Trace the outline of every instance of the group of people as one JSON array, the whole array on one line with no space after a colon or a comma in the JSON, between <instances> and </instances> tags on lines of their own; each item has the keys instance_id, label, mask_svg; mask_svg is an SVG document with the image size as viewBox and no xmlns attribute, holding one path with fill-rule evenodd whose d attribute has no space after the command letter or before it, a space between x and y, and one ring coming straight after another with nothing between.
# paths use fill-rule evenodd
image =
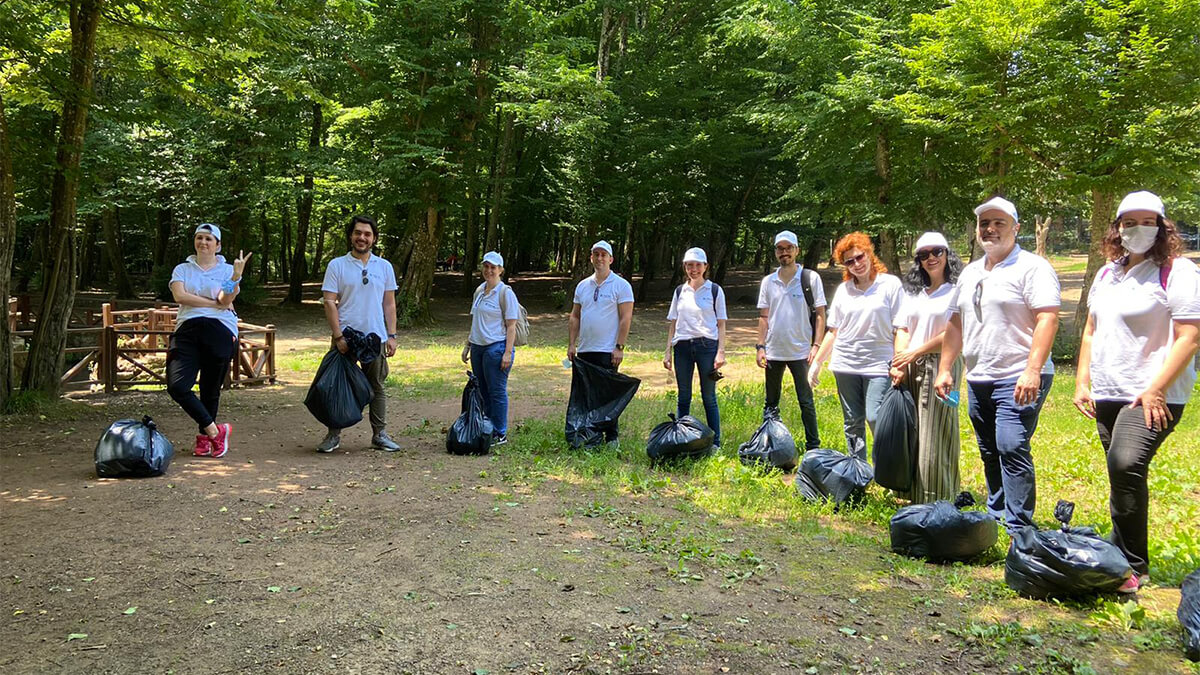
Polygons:
<instances>
[{"instance_id":1,"label":"group of people","mask_svg":"<svg viewBox=\"0 0 1200 675\"><path fill-rule=\"evenodd\" d=\"M773 238L778 268L760 281L756 362L765 376L765 409L778 411L784 370L792 373L807 449L821 447L813 391L826 361L834 374L848 453L867 459L867 429L874 427L881 401L890 387L909 387L915 400L919 442L912 489L898 496L916 503L952 498L959 491L959 381L965 375L969 415L978 443L987 483L987 510L1010 530L1034 526L1036 483L1031 441L1055 372L1051 357L1061 300L1059 281L1050 263L1016 244L1020 223L1016 206L998 196L976 207L976 237L984 256L965 265L942 234L928 231L917 239L910 268L900 277L888 274L867 235L856 231L841 238L833 249L844 278L828 304L820 277L799 263L798 236L785 230ZM1094 421L1107 458L1114 543L1125 552L1135 574L1122 590L1134 592L1148 577L1148 467L1155 453L1180 420L1196 379L1194 359L1200 342L1200 270L1182 255L1182 241L1157 195L1136 191L1123 200L1103 242L1107 260L1088 290L1089 315L1080 350L1074 405ZM181 308L166 362L170 394L198 424L195 455L220 457L229 451L232 425L216 422L220 390L237 342L237 318L231 306L249 253L229 264L220 255L220 229L203 223L194 234L195 255L175 268L170 287ZM371 253L379 232L373 219L354 215L347 230L351 251L329 263L321 290L333 346L345 354L349 349L343 332L350 328L379 338L381 355L362 367L374 391L369 405L373 447L389 452L400 448L386 433L386 360L396 352L395 274L389 262ZM684 283L673 290L663 365L676 376L678 416L690 413L693 380L698 376L706 420L721 445L720 414L716 386L726 361L726 297L722 288L709 279L706 251L691 247L683 256ZM477 377L494 430L493 446L507 443L507 380L514 361L520 307L513 289L503 281L504 259L494 250L485 254L470 311L473 322L461 356ZM635 301L630 283L612 270L612 246L599 240L589 254L595 272L576 286L569 320L567 357L616 371L622 365ZM340 429L330 429L316 449L326 454L340 447ZM605 435L610 443L619 437L615 425ZM200 396L191 392L198 375Z\"/></svg>"}]
</instances>

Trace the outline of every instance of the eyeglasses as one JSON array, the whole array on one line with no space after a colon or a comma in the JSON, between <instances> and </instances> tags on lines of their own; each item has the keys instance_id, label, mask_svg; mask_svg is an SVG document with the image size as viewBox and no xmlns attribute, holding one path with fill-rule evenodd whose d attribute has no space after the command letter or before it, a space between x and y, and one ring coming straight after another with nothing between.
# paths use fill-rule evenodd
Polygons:
<instances>
[{"instance_id":1,"label":"eyeglasses","mask_svg":"<svg viewBox=\"0 0 1200 675\"><path fill-rule=\"evenodd\" d=\"M863 261L866 257L866 253L860 253L857 255L849 258L843 261L843 265L847 267L853 266Z\"/></svg>"},{"instance_id":2,"label":"eyeglasses","mask_svg":"<svg viewBox=\"0 0 1200 675\"><path fill-rule=\"evenodd\" d=\"M789 253L795 250L796 247L790 244L786 244L784 245L779 245L774 248L777 253Z\"/></svg>"},{"instance_id":3,"label":"eyeglasses","mask_svg":"<svg viewBox=\"0 0 1200 675\"><path fill-rule=\"evenodd\" d=\"M942 257L947 253L947 249L940 247L935 247L935 248L918 251L915 256L916 261L923 262L931 256L938 258Z\"/></svg>"},{"instance_id":4,"label":"eyeglasses","mask_svg":"<svg viewBox=\"0 0 1200 675\"><path fill-rule=\"evenodd\" d=\"M367 286L369 282L367 269L364 267L362 270L362 284Z\"/></svg>"},{"instance_id":5,"label":"eyeglasses","mask_svg":"<svg viewBox=\"0 0 1200 675\"><path fill-rule=\"evenodd\" d=\"M982 309L981 305L983 286L983 281L981 280L976 284L973 296L973 303L974 311L977 321L982 322Z\"/></svg>"}]
</instances>

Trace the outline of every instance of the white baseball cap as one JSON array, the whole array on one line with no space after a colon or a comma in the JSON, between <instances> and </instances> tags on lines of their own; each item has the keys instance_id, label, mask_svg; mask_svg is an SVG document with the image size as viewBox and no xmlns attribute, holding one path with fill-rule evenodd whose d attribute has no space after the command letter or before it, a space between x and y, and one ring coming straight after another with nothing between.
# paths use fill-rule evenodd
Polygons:
<instances>
[{"instance_id":1,"label":"white baseball cap","mask_svg":"<svg viewBox=\"0 0 1200 675\"><path fill-rule=\"evenodd\" d=\"M1118 218L1128 212L1138 210L1144 210L1151 211L1165 218L1165 210L1162 200L1156 195L1148 191L1138 191L1126 195L1119 204L1116 215Z\"/></svg>"},{"instance_id":2,"label":"white baseball cap","mask_svg":"<svg viewBox=\"0 0 1200 675\"><path fill-rule=\"evenodd\" d=\"M1020 223L1016 207L1014 204L1006 199L997 196L981 204L974 209L974 214L978 216L989 210L999 210L1007 214L1016 222Z\"/></svg>"},{"instance_id":3,"label":"white baseball cap","mask_svg":"<svg viewBox=\"0 0 1200 675\"><path fill-rule=\"evenodd\" d=\"M613 250L611 246L607 241L602 240L595 243L591 248L593 252L597 249L601 249L607 252L611 257L613 254Z\"/></svg>"},{"instance_id":4,"label":"white baseball cap","mask_svg":"<svg viewBox=\"0 0 1200 675\"><path fill-rule=\"evenodd\" d=\"M788 230L785 230L778 233L775 237L774 244L777 245L781 242L787 242L798 247L798 240L796 234Z\"/></svg>"},{"instance_id":5,"label":"white baseball cap","mask_svg":"<svg viewBox=\"0 0 1200 675\"><path fill-rule=\"evenodd\" d=\"M483 262L489 263L498 267L504 267L503 257L497 251L488 251L483 257Z\"/></svg>"},{"instance_id":6,"label":"white baseball cap","mask_svg":"<svg viewBox=\"0 0 1200 675\"><path fill-rule=\"evenodd\" d=\"M913 250L914 254L925 248L942 247L948 251L950 248L948 243L944 236L938 232L924 232L918 239Z\"/></svg>"},{"instance_id":7,"label":"white baseball cap","mask_svg":"<svg viewBox=\"0 0 1200 675\"><path fill-rule=\"evenodd\" d=\"M210 223L203 223L198 225L195 231L195 235L202 232L210 234L219 242L222 237L220 229L217 225Z\"/></svg>"},{"instance_id":8,"label":"white baseball cap","mask_svg":"<svg viewBox=\"0 0 1200 675\"><path fill-rule=\"evenodd\" d=\"M707 264L707 257L705 251L701 248L698 247L688 248L683 257L683 263L692 262L697 262Z\"/></svg>"}]
</instances>

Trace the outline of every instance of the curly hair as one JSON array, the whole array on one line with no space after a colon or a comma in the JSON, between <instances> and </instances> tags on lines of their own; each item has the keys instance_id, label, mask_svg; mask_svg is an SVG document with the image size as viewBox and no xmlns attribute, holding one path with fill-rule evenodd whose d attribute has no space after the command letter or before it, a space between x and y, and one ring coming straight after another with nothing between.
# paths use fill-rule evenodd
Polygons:
<instances>
[{"instance_id":1,"label":"curly hair","mask_svg":"<svg viewBox=\"0 0 1200 675\"><path fill-rule=\"evenodd\" d=\"M1157 265L1162 266L1167 264L1173 259L1182 255L1184 248L1183 242L1174 223L1160 215L1156 215L1158 231L1154 244L1146 253L1146 257L1154 261ZM1122 244L1119 225L1120 217L1112 222L1102 242L1102 250L1106 258L1111 261L1123 260L1127 255Z\"/></svg>"},{"instance_id":2,"label":"curly hair","mask_svg":"<svg viewBox=\"0 0 1200 675\"><path fill-rule=\"evenodd\" d=\"M931 279L921 263L917 261L914 255L914 261L910 267L901 277L904 289L909 295L915 295L931 285ZM945 273L945 282L952 285L957 282L959 275L964 267L964 263L953 250L948 248L946 254Z\"/></svg>"},{"instance_id":3,"label":"curly hair","mask_svg":"<svg viewBox=\"0 0 1200 675\"><path fill-rule=\"evenodd\" d=\"M834 249L834 257L840 264L845 258L845 253L852 249L858 249L867 254L871 262L869 277L873 281L879 273L887 273L887 267L882 263L875 254L873 245L868 235L861 232L852 232L839 239ZM854 277L847 267L843 266L843 281L852 281Z\"/></svg>"}]
</instances>

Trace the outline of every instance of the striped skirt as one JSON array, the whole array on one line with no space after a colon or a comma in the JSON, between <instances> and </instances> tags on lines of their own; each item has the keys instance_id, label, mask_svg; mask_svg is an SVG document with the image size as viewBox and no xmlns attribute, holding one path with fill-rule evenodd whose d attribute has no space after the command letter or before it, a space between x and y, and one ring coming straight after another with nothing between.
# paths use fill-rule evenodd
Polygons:
<instances>
[{"instance_id":1,"label":"striped skirt","mask_svg":"<svg viewBox=\"0 0 1200 675\"><path fill-rule=\"evenodd\" d=\"M908 367L907 382L916 405L917 416L918 450L912 488L909 492L897 492L897 496L908 499L913 503L927 503L943 499L953 501L960 489L959 457L960 453L959 411L936 397L933 386L937 376L940 354L925 354ZM956 388L961 382L962 362L959 358L951 369Z\"/></svg>"}]
</instances>

